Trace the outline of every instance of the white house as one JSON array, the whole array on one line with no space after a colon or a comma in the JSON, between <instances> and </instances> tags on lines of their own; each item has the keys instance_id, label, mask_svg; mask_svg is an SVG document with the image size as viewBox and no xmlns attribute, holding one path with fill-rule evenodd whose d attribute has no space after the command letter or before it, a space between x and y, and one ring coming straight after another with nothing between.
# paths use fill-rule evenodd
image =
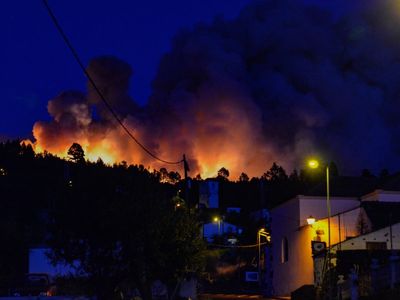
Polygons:
<instances>
[{"instance_id":1,"label":"white house","mask_svg":"<svg viewBox=\"0 0 400 300\"><path fill-rule=\"evenodd\" d=\"M328 244L328 226L326 197L305 196L301 195L271 210L271 229L273 264L273 282L274 294L281 296L287 295L304 285L315 284L314 263L312 255L311 241L320 241ZM377 190L360 198L354 197L331 197L330 238L333 252L340 246L340 250L360 250L375 246L379 243L391 243L392 249L400 249L398 238L388 238L387 230L389 223L394 224L396 220L400 220L400 193L396 191L389 191ZM312 215L317 221L312 225L308 225L306 219ZM392 230L400 230L400 226L396 225Z\"/></svg>"},{"instance_id":2,"label":"white house","mask_svg":"<svg viewBox=\"0 0 400 300\"><path fill-rule=\"evenodd\" d=\"M273 287L275 295L286 296L303 285L314 283L314 272L311 245L314 235L313 229L307 225L307 219L310 215L319 220L327 217L327 206L325 197L305 196L300 195L271 210L271 231L273 266ZM331 197L331 214L333 215L359 207L360 202L357 198L335 197ZM327 230L325 229L323 234L327 235ZM346 222L351 222L347 219Z\"/></svg>"}]
</instances>

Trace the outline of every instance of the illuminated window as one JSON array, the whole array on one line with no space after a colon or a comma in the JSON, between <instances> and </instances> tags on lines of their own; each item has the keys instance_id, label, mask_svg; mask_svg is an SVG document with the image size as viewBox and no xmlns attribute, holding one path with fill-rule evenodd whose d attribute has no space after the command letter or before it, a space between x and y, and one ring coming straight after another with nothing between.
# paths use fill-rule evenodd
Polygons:
<instances>
[{"instance_id":1,"label":"illuminated window","mask_svg":"<svg viewBox=\"0 0 400 300\"><path fill-rule=\"evenodd\" d=\"M288 261L289 255L289 250L288 241L286 237L285 236L282 240L281 247L281 262L284 263Z\"/></svg>"}]
</instances>

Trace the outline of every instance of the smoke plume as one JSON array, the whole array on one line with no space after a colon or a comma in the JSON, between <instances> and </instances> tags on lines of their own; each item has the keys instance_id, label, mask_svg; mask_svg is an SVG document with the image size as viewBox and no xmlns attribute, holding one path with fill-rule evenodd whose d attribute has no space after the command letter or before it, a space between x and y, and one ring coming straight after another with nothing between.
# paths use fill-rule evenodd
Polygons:
<instances>
[{"instance_id":1,"label":"smoke plume","mask_svg":"<svg viewBox=\"0 0 400 300\"><path fill-rule=\"evenodd\" d=\"M275 160L287 168L299 167L306 156L316 154L336 162L341 170L358 173L363 167L378 170L384 167L392 169L399 167L395 162L400 150L399 98L400 94L400 19L399 6L396 1L355 1L355 5L340 12L336 9L308 4L295 0L264 0L249 4L235 20L215 19L212 24L198 24L193 30L180 32L173 41L172 50L162 58L149 100L145 107L139 107L128 94L128 85L132 71L129 65L114 57L99 57L90 62L88 70L118 115L138 139L160 157L170 160L178 160L184 152L190 160L192 175L213 176L222 167L229 169L234 178L243 171L252 176L260 176ZM73 142L80 143L91 160L100 157L107 162L126 161L156 168L166 166L151 158L133 143L118 125L89 85L87 94L76 92L65 92L49 102L48 109L53 119L51 123L37 122L34 127L35 148L64 155Z\"/></svg>"}]
</instances>

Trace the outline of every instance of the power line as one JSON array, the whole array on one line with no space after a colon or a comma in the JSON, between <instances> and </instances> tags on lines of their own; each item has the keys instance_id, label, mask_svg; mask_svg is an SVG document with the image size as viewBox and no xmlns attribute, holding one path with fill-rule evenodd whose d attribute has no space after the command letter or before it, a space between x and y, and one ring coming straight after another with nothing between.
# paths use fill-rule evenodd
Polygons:
<instances>
[{"instance_id":1,"label":"power line","mask_svg":"<svg viewBox=\"0 0 400 300\"><path fill-rule=\"evenodd\" d=\"M257 247L261 245L265 245L269 243L267 242L263 242L263 243L248 245L229 245L213 244L209 244L209 246L211 246L223 248L253 248Z\"/></svg>"},{"instance_id":2,"label":"power line","mask_svg":"<svg viewBox=\"0 0 400 300\"><path fill-rule=\"evenodd\" d=\"M150 156L157 160L166 164L179 164L183 162L185 163L185 158L181 160L177 161L168 161L160 158L154 154L137 139L123 123L97 86L95 82L87 71L79 56L77 52L72 45L67 36L63 30L57 19L46 0L42 0L45 6L49 15L58 31L80 67L98 95L99 95L101 99L107 108L115 119L133 141L138 145Z\"/></svg>"}]
</instances>

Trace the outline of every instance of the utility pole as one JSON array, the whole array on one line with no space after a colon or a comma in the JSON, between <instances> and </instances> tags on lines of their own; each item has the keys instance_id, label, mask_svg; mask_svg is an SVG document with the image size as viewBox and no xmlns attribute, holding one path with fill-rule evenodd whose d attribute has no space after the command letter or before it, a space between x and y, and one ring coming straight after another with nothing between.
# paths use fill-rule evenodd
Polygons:
<instances>
[{"instance_id":1,"label":"utility pole","mask_svg":"<svg viewBox=\"0 0 400 300\"><path fill-rule=\"evenodd\" d=\"M327 271L328 269L328 300L332 300L332 292L333 286L331 262L331 255L332 257L331 248L331 222L330 224L331 218L331 214L330 193L330 173L329 164L327 164L326 167L326 200L328 216L328 266Z\"/></svg>"},{"instance_id":2,"label":"utility pole","mask_svg":"<svg viewBox=\"0 0 400 300\"><path fill-rule=\"evenodd\" d=\"M183 161L184 171L185 189L185 199L187 204L189 215L190 213L190 207L189 190L189 185L188 172L190 171L189 166L187 162L185 154L183 154Z\"/></svg>"}]
</instances>

